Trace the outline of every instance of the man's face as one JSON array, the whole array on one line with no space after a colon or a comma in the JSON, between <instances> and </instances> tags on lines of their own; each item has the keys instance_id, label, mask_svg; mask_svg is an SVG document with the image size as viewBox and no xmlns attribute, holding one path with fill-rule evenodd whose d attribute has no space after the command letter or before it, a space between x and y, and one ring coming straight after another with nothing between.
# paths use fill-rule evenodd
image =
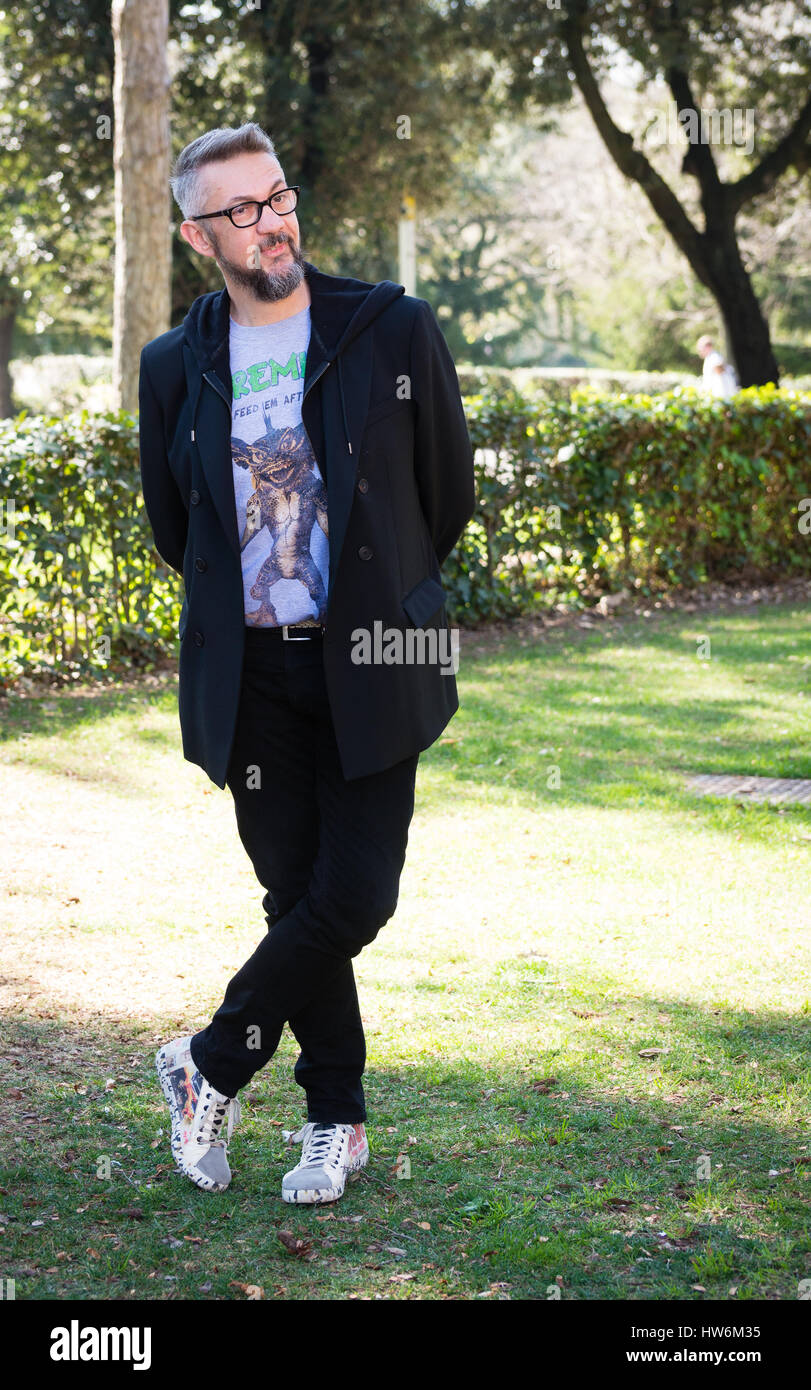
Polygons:
<instances>
[{"instance_id":1,"label":"man's face","mask_svg":"<svg viewBox=\"0 0 811 1390\"><path fill-rule=\"evenodd\" d=\"M180 230L187 241L201 254L213 256L227 280L245 290L260 302L280 301L288 297L303 283L304 275L299 226L295 212L280 217L272 208L266 206L258 223L246 228L237 228L225 217L198 222L184 221ZM199 183L199 213L218 211L248 200L262 201L287 184L276 157L264 152L242 154L226 161L215 162L202 167Z\"/></svg>"}]
</instances>

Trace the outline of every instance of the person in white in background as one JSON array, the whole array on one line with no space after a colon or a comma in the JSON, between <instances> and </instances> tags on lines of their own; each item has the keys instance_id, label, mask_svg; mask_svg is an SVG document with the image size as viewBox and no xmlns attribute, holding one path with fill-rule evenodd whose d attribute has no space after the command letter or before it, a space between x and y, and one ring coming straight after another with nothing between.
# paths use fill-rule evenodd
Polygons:
<instances>
[{"instance_id":1,"label":"person in white in background","mask_svg":"<svg viewBox=\"0 0 811 1390\"><path fill-rule=\"evenodd\" d=\"M735 368L725 361L721 354L715 349L712 338L705 335L698 339L696 350L703 359L703 379L706 387L713 396L729 399L739 390Z\"/></svg>"}]
</instances>

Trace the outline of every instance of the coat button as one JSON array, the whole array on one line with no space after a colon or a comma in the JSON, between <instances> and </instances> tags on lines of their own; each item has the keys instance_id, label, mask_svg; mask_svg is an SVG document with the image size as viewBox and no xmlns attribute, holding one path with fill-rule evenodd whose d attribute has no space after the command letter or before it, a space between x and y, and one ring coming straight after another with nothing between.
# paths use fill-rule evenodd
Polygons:
<instances>
[{"instance_id":1,"label":"coat button","mask_svg":"<svg viewBox=\"0 0 811 1390\"><path fill-rule=\"evenodd\" d=\"M200 494L196 489L192 489L190 495L190 501L193 506L199 504L200 498Z\"/></svg>"},{"instance_id":2,"label":"coat button","mask_svg":"<svg viewBox=\"0 0 811 1390\"><path fill-rule=\"evenodd\" d=\"M359 548L358 553L359 557L363 560L367 560L371 558L373 553L371 548L367 545L364 545Z\"/></svg>"},{"instance_id":3,"label":"coat button","mask_svg":"<svg viewBox=\"0 0 811 1390\"><path fill-rule=\"evenodd\" d=\"M195 561L195 569L200 572L204 572L207 568L207 564L206 560L202 557L197 557Z\"/></svg>"},{"instance_id":4,"label":"coat button","mask_svg":"<svg viewBox=\"0 0 811 1390\"><path fill-rule=\"evenodd\" d=\"M193 641L196 646L201 647L204 645L204 638L203 633L199 631L195 631L193 635Z\"/></svg>"},{"instance_id":5,"label":"coat button","mask_svg":"<svg viewBox=\"0 0 811 1390\"><path fill-rule=\"evenodd\" d=\"M358 490L362 493L366 493L368 489L368 482L365 477L361 477L358 481L357 486Z\"/></svg>"}]
</instances>

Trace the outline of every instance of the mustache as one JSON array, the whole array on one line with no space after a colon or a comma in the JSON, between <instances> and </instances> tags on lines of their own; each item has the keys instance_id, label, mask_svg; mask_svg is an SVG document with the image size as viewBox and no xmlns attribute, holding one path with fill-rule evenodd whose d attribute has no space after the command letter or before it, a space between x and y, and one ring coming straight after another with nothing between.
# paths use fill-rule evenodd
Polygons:
<instances>
[{"instance_id":1,"label":"mustache","mask_svg":"<svg viewBox=\"0 0 811 1390\"><path fill-rule=\"evenodd\" d=\"M259 244L262 249L271 249L277 246L286 244L293 246L290 238L286 236L281 237L267 238Z\"/></svg>"}]
</instances>

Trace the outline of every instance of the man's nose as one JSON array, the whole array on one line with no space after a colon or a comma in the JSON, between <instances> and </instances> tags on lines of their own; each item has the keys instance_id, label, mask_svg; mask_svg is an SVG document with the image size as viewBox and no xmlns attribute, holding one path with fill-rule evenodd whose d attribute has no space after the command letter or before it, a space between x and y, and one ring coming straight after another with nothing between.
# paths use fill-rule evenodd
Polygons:
<instances>
[{"instance_id":1,"label":"man's nose","mask_svg":"<svg viewBox=\"0 0 811 1390\"><path fill-rule=\"evenodd\" d=\"M268 204L263 207L259 223L257 224L259 233L267 234L273 232L278 232L284 228L284 218L277 213Z\"/></svg>"}]
</instances>

